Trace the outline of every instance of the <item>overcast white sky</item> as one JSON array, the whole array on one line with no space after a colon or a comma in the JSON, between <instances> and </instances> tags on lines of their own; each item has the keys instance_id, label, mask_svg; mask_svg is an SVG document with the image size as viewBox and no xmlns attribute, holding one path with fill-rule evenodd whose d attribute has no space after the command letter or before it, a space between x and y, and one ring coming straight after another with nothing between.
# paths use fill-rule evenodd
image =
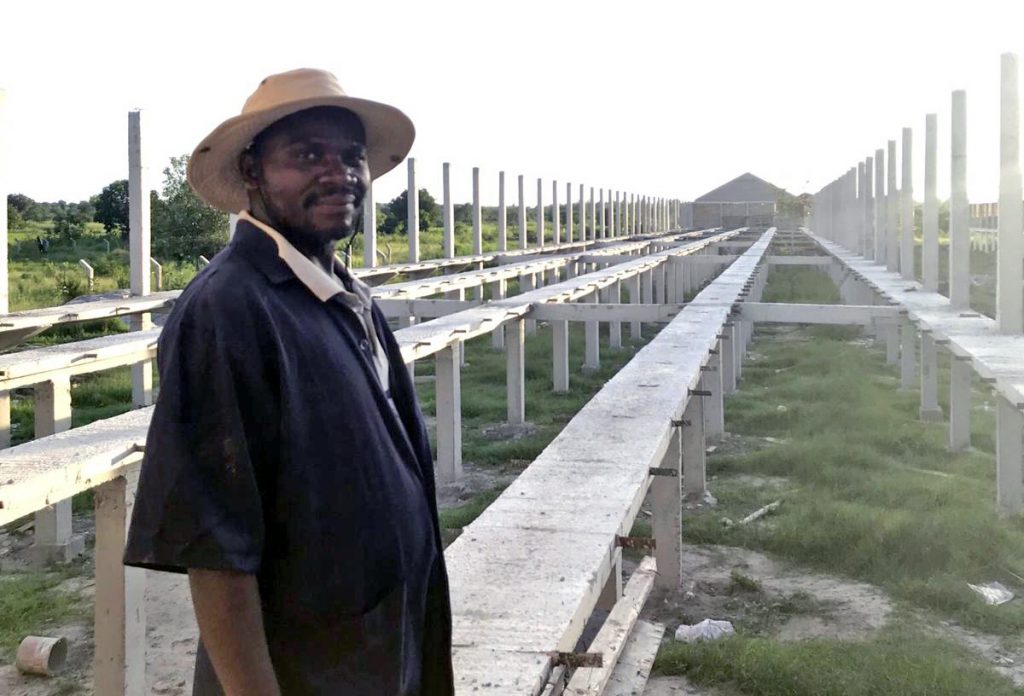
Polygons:
<instances>
[{"instance_id":1,"label":"overcast white sky","mask_svg":"<svg viewBox=\"0 0 1024 696\"><path fill-rule=\"evenodd\" d=\"M4 2L0 63L0 88L6 88L7 187L40 200L78 200L99 192L110 181L127 176L127 111L144 108L144 145L152 188L158 188L169 156L187 152L220 121L236 113L263 76L296 67L323 67L334 72L350 94L387 101L407 111L418 127L415 155L422 185L439 197L442 162L452 162L455 201L470 200L472 166L482 167L484 204L496 204L497 172L505 169L511 202L517 174L527 175L527 201L534 202L537 177L563 182L576 183L689 200L748 170L795 193L816 190L911 125L915 131L915 196L923 191L923 133L926 112L940 114L940 196L947 195L950 91L968 89L969 194L974 202L996 200L998 187L998 113L1000 53L1024 53L1024 2L860 0L843 4L822 0L671 2L538 1L484 2L370 0L359 2L164 1ZM388 200L406 187L404 165L377 182L377 201Z\"/></svg>"}]
</instances>

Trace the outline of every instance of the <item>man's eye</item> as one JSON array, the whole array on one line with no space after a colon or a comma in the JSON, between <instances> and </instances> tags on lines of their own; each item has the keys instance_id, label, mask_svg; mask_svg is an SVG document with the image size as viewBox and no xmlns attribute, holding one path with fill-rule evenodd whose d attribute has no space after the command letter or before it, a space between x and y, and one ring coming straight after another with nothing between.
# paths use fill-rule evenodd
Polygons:
<instances>
[{"instance_id":1,"label":"man's eye","mask_svg":"<svg viewBox=\"0 0 1024 696\"><path fill-rule=\"evenodd\" d=\"M302 161L308 163L316 162L320 160L322 156L322 151L318 148L306 148L299 151L298 158Z\"/></svg>"}]
</instances>

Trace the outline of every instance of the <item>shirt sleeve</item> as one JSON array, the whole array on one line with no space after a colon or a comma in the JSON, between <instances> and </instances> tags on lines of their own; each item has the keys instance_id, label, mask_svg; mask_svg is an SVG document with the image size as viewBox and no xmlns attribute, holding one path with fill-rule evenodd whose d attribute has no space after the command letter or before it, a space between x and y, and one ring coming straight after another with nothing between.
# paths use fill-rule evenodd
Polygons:
<instances>
[{"instance_id":1,"label":"shirt sleeve","mask_svg":"<svg viewBox=\"0 0 1024 696\"><path fill-rule=\"evenodd\" d=\"M253 367L245 364L244 355L258 352L257 346L239 346L248 340L236 322L217 321L209 312L192 311L177 322L169 322L162 335L158 352L160 390L149 431L125 553L125 564L180 573L192 568L256 573L260 566L264 537L263 507L257 470L250 454L260 448L247 434L245 408L246 401L260 398L247 383L253 381Z\"/></svg>"}]
</instances>

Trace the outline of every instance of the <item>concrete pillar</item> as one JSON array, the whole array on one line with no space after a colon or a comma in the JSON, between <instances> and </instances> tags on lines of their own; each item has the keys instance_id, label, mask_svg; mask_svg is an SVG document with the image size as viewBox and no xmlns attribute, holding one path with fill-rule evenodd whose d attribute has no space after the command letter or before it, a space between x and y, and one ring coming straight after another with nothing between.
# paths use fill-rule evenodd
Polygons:
<instances>
[{"instance_id":1,"label":"concrete pillar","mask_svg":"<svg viewBox=\"0 0 1024 696\"><path fill-rule=\"evenodd\" d=\"M629 300L630 304L639 304L642 302L641 293L641 277L639 273L629 278L627 288L629 295ZM641 340L642 336L642 326L640 320L632 320L630 323L630 336L633 341Z\"/></svg>"},{"instance_id":2,"label":"concrete pillar","mask_svg":"<svg viewBox=\"0 0 1024 696\"><path fill-rule=\"evenodd\" d=\"M510 424L518 425L525 423L525 321L521 319L513 319L506 323L504 327L506 350L507 386L507 419Z\"/></svg>"},{"instance_id":3,"label":"concrete pillar","mask_svg":"<svg viewBox=\"0 0 1024 696\"><path fill-rule=\"evenodd\" d=\"M931 292L939 292L939 235L937 184L937 114L927 114L926 119L925 150L925 193L922 224L922 274L924 290Z\"/></svg>"},{"instance_id":4,"label":"concrete pillar","mask_svg":"<svg viewBox=\"0 0 1024 696\"><path fill-rule=\"evenodd\" d=\"M444 348L435 355L436 425L437 457L437 478L440 483L450 483L462 478L461 383L461 351L458 343ZM511 355L515 350L509 341L507 353Z\"/></svg>"},{"instance_id":5,"label":"concrete pillar","mask_svg":"<svg viewBox=\"0 0 1024 696\"><path fill-rule=\"evenodd\" d=\"M0 391L0 449L5 449L11 446L11 419L10 415L11 399L10 392L4 391Z\"/></svg>"},{"instance_id":6,"label":"concrete pillar","mask_svg":"<svg viewBox=\"0 0 1024 696\"><path fill-rule=\"evenodd\" d=\"M969 310L970 274L969 268L970 252L970 225L966 184L967 175L966 128L966 92L962 90L952 92L951 139L951 186L948 259L949 267L949 296L952 309Z\"/></svg>"},{"instance_id":7,"label":"concrete pillar","mask_svg":"<svg viewBox=\"0 0 1024 696\"><path fill-rule=\"evenodd\" d=\"M901 361L901 389L909 390L914 388L916 375L916 328L905 316L900 323Z\"/></svg>"},{"instance_id":8,"label":"concrete pillar","mask_svg":"<svg viewBox=\"0 0 1024 696\"><path fill-rule=\"evenodd\" d=\"M84 539L72 536L72 501L68 499L51 504L35 513L34 541L31 551L31 557L34 565L41 567L54 562L67 562L84 551ZM72 421L71 393L70 379L66 376L35 385L35 437L39 438L70 430Z\"/></svg>"},{"instance_id":9,"label":"concrete pillar","mask_svg":"<svg viewBox=\"0 0 1024 696\"><path fill-rule=\"evenodd\" d=\"M681 584L682 576L682 436L681 427L673 427L670 431L669 444L658 467L671 471L672 475L654 475L650 488L650 496L652 512L652 536L656 545L654 550L658 571L655 581L656 586L674 590Z\"/></svg>"},{"instance_id":10,"label":"concrete pillar","mask_svg":"<svg viewBox=\"0 0 1024 696\"><path fill-rule=\"evenodd\" d=\"M521 293L529 292L535 289L536 285L535 276L531 273L529 273L519 277L519 287ZM525 330L527 335L533 335L536 331L536 320L532 319L525 319Z\"/></svg>"},{"instance_id":11,"label":"concrete pillar","mask_svg":"<svg viewBox=\"0 0 1024 696\"><path fill-rule=\"evenodd\" d=\"M519 249L527 249L528 237L525 200L524 175L518 175L518 222L519 244Z\"/></svg>"},{"instance_id":12,"label":"concrete pillar","mask_svg":"<svg viewBox=\"0 0 1024 696\"><path fill-rule=\"evenodd\" d=\"M721 368L723 387L723 394L727 396L735 393L737 389L736 374L736 333L735 324L724 326L720 346Z\"/></svg>"},{"instance_id":13,"label":"concrete pillar","mask_svg":"<svg viewBox=\"0 0 1024 696\"><path fill-rule=\"evenodd\" d=\"M561 243L561 227L560 223L561 219L558 192L558 184L557 180L552 180L552 216L553 242L556 246Z\"/></svg>"},{"instance_id":14,"label":"concrete pillar","mask_svg":"<svg viewBox=\"0 0 1024 696\"><path fill-rule=\"evenodd\" d=\"M683 495L686 500L698 501L702 499L706 491L706 452L705 429L704 397L694 395L689 398L683 417L682 443Z\"/></svg>"},{"instance_id":15,"label":"concrete pillar","mask_svg":"<svg viewBox=\"0 0 1024 696\"><path fill-rule=\"evenodd\" d=\"M536 221L536 232L538 248L543 248L545 243L545 220L543 202L543 184L542 179L537 178L537 198Z\"/></svg>"},{"instance_id":16,"label":"concrete pillar","mask_svg":"<svg viewBox=\"0 0 1024 696\"><path fill-rule=\"evenodd\" d=\"M611 237L616 239L620 234L618 191L614 192L614 199L613 196L613 191L609 189L609 206L611 210Z\"/></svg>"},{"instance_id":17,"label":"concrete pillar","mask_svg":"<svg viewBox=\"0 0 1024 696\"><path fill-rule=\"evenodd\" d=\"M874 202L872 180L874 175L873 164L873 157L867 157L864 164L864 172L861 179L861 196L863 204L863 220L862 224L864 232L862 252L866 258L875 259L875 243L876 231L874 225Z\"/></svg>"},{"instance_id":18,"label":"concrete pillar","mask_svg":"<svg viewBox=\"0 0 1024 696\"><path fill-rule=\"evenodd\" d=\"M598 239L597 226L596 208L595 201L595 191L594 187L590 187L590 228L588 238L592 241Z\"/></svg>"},{"instance_id":19,"label":"concrete pillar","mask_svg":"<svg viewBox=\"0 0 1024 696\"><path fill-rule=\"evenodd\" d=\"M916 276L915 272L914 251L914 232L912 162L912 129L906 126L902 131L902 141L901 162L902 184L900 192L900 271L903 278L907 280L914 280Z\"/></svg>"},{"instance_id":20,"label":"concrete pillar","mask_svg":"<svg viewBox=\"0 0 1024 696\"><path fill-rule=\"evenodd\" d=\"M886 210L887 214L886 229L887 248L886 255L886 267L888 271L898 272L900 248L899 243L899 208L898 204L899 194L896 186L897 176L896 151L896 140L889 140L887 144L888 155Z\"/></svg>"},{"instance_id":21,"label":"concrete pillar","mask_svg":"<svg viewBox=\"0 0 1024 696\"><path fill-rule=\"evenodd\" d=\"M566 243L573 243L573 213L574 215L572 200L572 184L567 182L566 187L565 205L566 209L565 229L566 231Z\"/></svg>"},{"instance_id":22,"label":"concrete pillar","mask_svg":"<svg viewBox=\"0 0 1024 696\"><path fill-rule=\"evenodd\" d=\"M623 596L622 565L622 548L615 548L612 554L611 565L609 575L595 605L597 609L607 613L611 611Z\"/></svg>"},{"instance_id":23,"label":"concrete pillar","mask_svg":"<svg viewBox=\"0 0 1024 696\"><path fill-rule=\"evenodd\" d=\"M579 184L579 197L578 206L580 219L579 226L579 237L580 241L586 242L588 238L587 231L587 211L584 194L584 184Z\"/></svg>"},{"instance_id":24,"label":"concrete pillar","mask_svg":"<svg viewBox=\"0 0 1024 696\"><path fill-rule=\"evenodd\" d=\"M621 349L623 345L622 336L622 323L619 321L611 321L609 324L609 349ZM621 281L616 280L607 290L606 302L617 304L621 303Z\"/></svg>"},{"instance_id":25,"label":"concrete pillar","mask_svg":"<svg viewBox=\"0 0 1024 696\"><path fill-rule=\"evenodd\" d=\"M1006 53L1001 56L1000 182L998 225L996 317L999 330L1004 333L1020 334L1024 329L1024 248L1024 209L1022 205L1022 184L1020 164L1020 132L1018 58L1016 54Z\"/></svg>"},{"instance_id":26,"label":"concrete pillar","mask_svg":"<svg viewBox=\"0 0 1024 696\"><path fill-rule=\"evenodd\" d=\"M873 205L875 234L874 239L874 260L880 264L885 262L885 241L886 237L885 218L884 166L885 168L884 153L883 149L876 149L874 159L874 188Z\"/></svg>"},{"instance_id":27,"label":"concrete pillar","mask_svg":"<svg viewBox=\"0 0 1024 696\"><path fill-rule=\"evenodd\" d=\"M704 396L705 432L705 438L708 443L713 443L719 441L725 432L724 423L724 402L720 352L717 347L710 356L706 368L702 371L700 389L710 394ZM719 349L722 341L718 341Z\"/></svg>"},{"instance_id":28,"label":"concrete pillar","mask_svg":"<svg viewBox=\"0 0 1024 696\"><path fill-rule=\"evenodd\" d=\"M443 199L442 203L443 229L442 250L445 258L454 258L455 254L455 230L452 198L450 180L450 163L445 162L443 165Z\"/></svg>"},{"instance_id":29,"label":"concrete pillar","mask_svg":"<svg viewBox=\"0 0 1024 696\"><path fill-rule=\"evenodd\" d=\"M3 205L0 211L0 314L5 314L9 312L9 284L8 261L8 229L7 206ZM0 197L5 203L10 192L7 161L8 155L6 145L7 140L6 113L6 93L5 89L0 89Z\"/></svg>"},{"instance_id":30,"label":"concrete pillar","mask_svg":"<svg viewBox=\"0 0 1024 696\"><path fill-rule=\"evenodd\" d=\"M95 568L93 690L95 694L131 696L146 693L145 672L146 660L145 573L143 569L127 567L123 564L124 545L134 502L138 473L129 481L122 476L97 486L94 491L95 529L94 564Z\"/></svg>"},{"instance_id":31,"label":"concrete pillar","mask_svg":"<svg viewBox=\"0 0 1024 696\"><path fill-rule=\"evenodd\" d=\"M996 445L997 491L998 511L1004 515L1015 515L1021 512L1024 504L1024 450L1021 443L1024 438L1024 417L1017 408L1000 394L996 396L997 408L997 441Z\"/></svg>"},{"instance_id":32,"label":"concrete pillar","mask_svg":"<svg viewBox=\"0 0 1024 696\"><path fill-rule=\"evenodd\" d=\"M364 250L363 267L370 268L376 267L377 263L376 211L373 195L373 186L371 182L366 191L363 202L363 236Z\"/></svg>"},{"instance_id":33,"label":"concrete pillar","mask_svg":"<svg viewBox=\"0 0 1024 696\"><path fill-rule=\"evenodd\" d=\"M971 366L968 358L950 355L950 399L949 428L949 449L954 452L961 452L967 450L971 444Z\"/></svg>"},{"instance_id":34,"label":"concrete pillar","mask_svg":"<svg viewBox=\"0 0 1024 696\"><path fill-rule=\"evenodd\" d=\"M932 332L922 330L921 335L920 401L920 408L919 413L921 420L933 422L937 422L943 420L943 413L938 402L938 372L936 344Z\"/></svg>"},{"instance_id":35,"label":"concrete pillar","mask_svg":"<svg viewBox=\"0 0 1024 696\"><path fill-rule=\"evenodd\" d=\"M473 231L473 255L480 255L483 253L482 242L482 217L480 193L480 172L478 167L474 167L472 171L473 199L472 221Z\"/></svg>"},{"instance_id":36,"label":"concrete pillar","mask_svg":"<svg viewBox=\"0 0 1024 696\"><path fill-rule=\"evenodd\" d=\"M568 341L569 331L568 321L562 320L555 320L551 322L552 330L553 354L553 391L557 393L564 393L569 391L569 345Z\"/></svg>"},{"instance_id":37,"label":"concrete pillar","mask_svg":"<svg viewBox=\"0 0 1024 696\"><path fill-rule=\"evenodd\" d=\"M505 172L500 171L498 181L498 218L497 223L498 245L498 252L505 252L507 249L507 211L505 197Z\"/></svg>"},{"instance_id":38,"label":"concrete pillar","mask_svg":"<svg viewBox=\"0 0 1024 696\"><path fill-rule=\"evenodd\" d=\"M418 263L420 259L419 238L419 203L418 190L416 182L416 174L415 159L410 157L407 161L407 233L409 248L408 259L410 263Z\"/></svg>"},{"instance_id":39,"label":"concrete pillar","mask_svg":"<svg viewBox=\"0 0 1024 696\"><path fill-rule=\"evenodd\" d=\"M602 239L607 238L607 233L605 209L604 198L604 189L602 188L598 190L598 230L599 230L597 238Z\"/></svg>"},{"instance_id":40,"label":"concrete pillar","mask_svg":"<svg viewBox=\"0 0 1024 696\"><path fill-rule=\"evenodd\" d=\"M504 299L507 295L507 282L504 278L491 283L491 301ZM491 332L492 342L492 348L499 350L504 350L504 332L501 328Z\"/></svg>"},{"instance_id":41,"label":"concrete pillar","mask_svg":"<svg viewBox=\"0 0 1024 696\"><path fill-rule=\"evenodd\" d=\"M587 320L585 323L585 349L584 362L582 368L584 373L591 373L600 369L599 330L600 325L597 320ZM591 298L594 303L599 301L596 291Z\"/></svg>"},{"instance_id":42,"label":"concrete pillar","mask_svg":"<svg viewBox=\"0 0 1024 696\"><path fill-rule=\"evenodd\" d=\"M141 111L133 111L128 114L129 196L130 282L132 296L145 296L151 293L151 258L150 197L147 173L142 152L141 135ZM147 406L153 404L153 362L147 359L132 366L132 397L134 407ZM129 322L133 330L146 330L152 327L151 314L133 315Z\"/></svg>"}]
</instances>

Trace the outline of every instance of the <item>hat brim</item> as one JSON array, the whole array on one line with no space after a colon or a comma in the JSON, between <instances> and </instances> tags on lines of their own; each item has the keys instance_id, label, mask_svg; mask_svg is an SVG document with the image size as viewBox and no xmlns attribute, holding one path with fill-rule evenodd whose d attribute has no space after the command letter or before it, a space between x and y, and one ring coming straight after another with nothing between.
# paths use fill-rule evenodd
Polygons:
<instances>
[{"instance_id":1,"label":"hat brim","mask_svg":"<svg viewBox=\"0 0 1024 696\"><path fill-rule=\"evenodd\" d=\"M346 96L320 97L290 102L277 107L230 118L222 123L200 142L190 158L187 170L187 180L198 195L210 205L224 211L235 213L248 208L249 203L246 187L239 168L239 156L258 134L275 122L293 113L320 106L330 106L348 109L360 117L365 129L368 165L372 179L378 178L398 165L408 154L415 138L415 129L410 119L399 109L383 103Z\"/></svg>"}]
</instances>

